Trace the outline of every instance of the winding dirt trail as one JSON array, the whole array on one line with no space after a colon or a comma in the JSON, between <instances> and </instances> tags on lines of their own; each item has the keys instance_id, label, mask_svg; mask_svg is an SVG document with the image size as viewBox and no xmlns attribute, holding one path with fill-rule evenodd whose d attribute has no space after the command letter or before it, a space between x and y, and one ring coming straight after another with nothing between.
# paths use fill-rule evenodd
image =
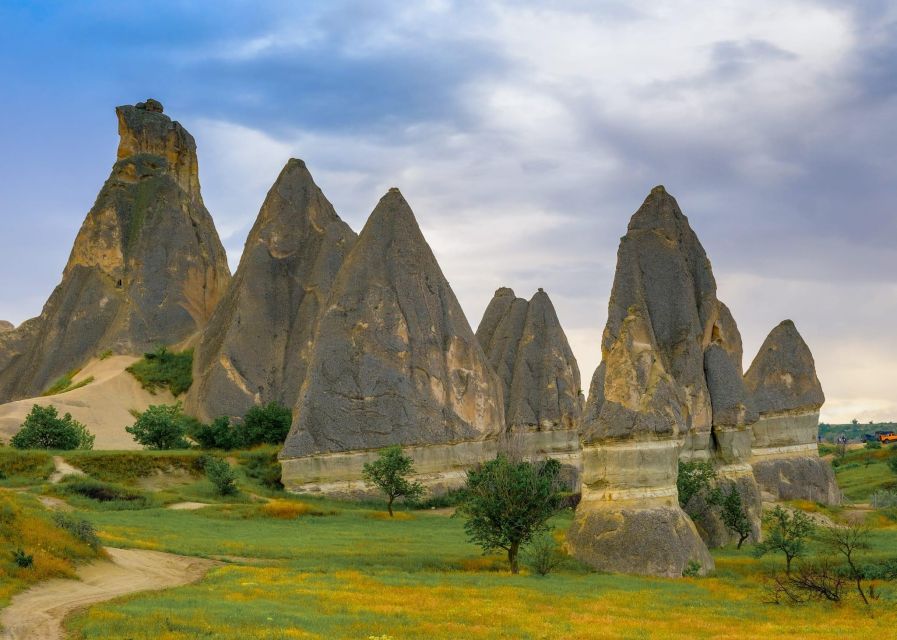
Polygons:
<instances>
[{"instance_id":1,"label":"winding dirt trail","mask_svg":"<svg viewBox=\"0 0 897 640\"><path fill-rule=\"evenodd\" d=\"M143 591L164 589L184 585L201 579L218 562L154 551L128 549L106 548L111 560L95 562L78 569L79 580L54 579L39 584L14 597L10 605L0 612L0 625L4 626L0 640L60 640L64 637L62 622L66 615L77 609L123 595Z\"/></svg>"}]
</instances>

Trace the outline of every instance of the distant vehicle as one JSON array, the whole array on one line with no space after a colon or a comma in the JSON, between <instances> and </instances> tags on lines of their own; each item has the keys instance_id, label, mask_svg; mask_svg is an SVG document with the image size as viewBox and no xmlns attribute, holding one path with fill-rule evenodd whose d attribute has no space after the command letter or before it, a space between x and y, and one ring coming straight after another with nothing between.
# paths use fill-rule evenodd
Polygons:
<instances>
[{"instance_id":1,"label":"distant vehicle","mask_svg":"<svg viewBox=\"0 0 897 640\"><path fill-rule=\"evenodd\" d=\"M879 435L879 441L883 444L897 443L897 433L891 432L890 433L884 434Z\"/></svg>"},{"instance_id":2,"label":"distant vehicle","mask_svg":"<svg viewBox=\"0 0 897 640\"><path fill-rule=\"evenodd\" d=\"M863 434L862 439L863 442L880 442L880 434L876 433L875 434L869 433L865 433L867 434Z\"/></svg>"}]
</instances>

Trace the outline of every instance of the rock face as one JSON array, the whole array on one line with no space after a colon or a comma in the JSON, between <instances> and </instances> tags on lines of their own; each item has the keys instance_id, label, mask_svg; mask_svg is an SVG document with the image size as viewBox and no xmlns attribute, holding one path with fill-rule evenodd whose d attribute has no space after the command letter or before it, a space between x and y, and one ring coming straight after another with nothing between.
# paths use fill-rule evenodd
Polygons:
<instances>
[{"instance_id":1,"label":"rock face","mask_svg":"<svg viewBox=\"0 0 897 640\"><path fill-rule=\"evenodd\" d=\"M483 441L496 438L505 426L501 383L491 368L408 205L397 189L391 189L379 202L336 276L326 309L320 320L304 383L294 414L294 424L281 453L285 485L293 489L323 488L332 483L359 481L363 461L376 455L374 450L397 443L409 447L421 473L432 472L442 476L482 459Z\"/></svg>"},{"instance_id":2,"label":"rock face","mask_svg":"<svg viewBox=\"0 0 897 640\"><path fill-rule=\"evenodd\" d=\"M236 273L204 332L194 357L194 383L187 400L187 410L205 420L221 415L241 416L254 404L275 401L290 407L295 405L304 380L318 319L330 293L331 285L346 255L354 244L357 236L338 216L317 185L301 160L292 159L287 163L269 192L249 235Z\"/></svg>"},{"instance_id":3,"label":"rock face","mask_svg":"<svg viewBox=\"0 0 897 640\"><path fill-rule=\"evenodd\" d=\"M716 298L716 285L707 255L675 201L662 187L655 187L631 220L626 235L621 240L606 326L602 338L602 362L594 374L582 426L583 459L582 498L569 538L574 555L601 570L680 576L691 560L700 563L703 572L713 568L713 560L693 523L678 505L676 485L678 458L712 460L722 478L739 486L759 533L759 495L749 466L751 413L741 376L741 339L729 310ZM712 544L718 543L713 532L703 531ZM633 552L620 554L623 547L631 547Z\"/></svg>"},{"instance_id":4,"label":"rock face","mask_svg":"<svg viewBox=\"0 0 897 640\"><path fill-rule=\"evenodd\" d=\"M564 463L571 485L577 486L580 463L578 430L580 426L583 402L579 369L549 296L541 289L528 301L516 297L510 288L499 288L486 310L476 333L477 339L501 381L504 398L504 407L509 439L519 450L514 452L529 458L553 457Z\"/></svg>"},{"instance_id":5,"label":"rock face","mask_svg":"<svg viewBox=\"0 0 897 640\"><path fill-rule=\"evenodd\" d=\"M10 321L0 320L0 333L4 333L15 329L15 327Z\"/></svg>"},{"instance_id":6,"label":"rock face","mask_svg":"<svg viewBox=\"0 0 897 640\"><path fill-rule=\"evenodd\" d=\"M117 161L79 231L61 281L47 301L40 316L3 335L0 345L0 401L38 395L51 381L107 349L123 354L137 354L159 343L175 344L193 335L206 323L230 279L225 253L201 197L194 139L181 125L162 113L161 105L152 100L142 105L117 107L120 141Z\"/></svg>"},{"instance_id":7,"label":"rock face","mask_svg":"<svg viewBox=\"0 0 897 640\"><path fill-rule=\"evenodd\" d=\"M819 458L817 444L819 410L825 398L815 371L815 365L811 352L791 320L785 320L770 332L745 376L745 384L751 396L753 406L759 413L759 420L753 426L753 469L761 489L777 499L806 499L828 504L840 504L841 496L830 465Z\"/></svg>"}]
</instances>

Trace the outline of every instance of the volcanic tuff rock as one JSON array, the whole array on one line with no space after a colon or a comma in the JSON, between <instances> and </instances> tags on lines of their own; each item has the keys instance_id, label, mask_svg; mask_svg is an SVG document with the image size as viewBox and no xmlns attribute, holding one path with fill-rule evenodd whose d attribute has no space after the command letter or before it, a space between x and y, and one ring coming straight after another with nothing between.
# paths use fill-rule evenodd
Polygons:
<instances>
[{"instance_id":1,"label":"volcanic tuff rock","mask_svg":"<svg viewBox=\"0 0 897 640\"><path fill-rule=\"evenodd\" d=\"M82 365L100 351L108 349L124 354L137 354L159 343L173 344L192 336L207 322L230 278L224 250L200 195L195 142L190 133L163 113L161 105L151 100L141 106L121 106L116 109L120 139L117 161L78 233L61 281L46 303L40 316L12 332L4 333L0 349L0 401L37 395L55 378Z\"/></svg>"},{"instance_id":2,"label":"volcanic tuff rock","mask_svg":"<svg viewBox=\"0 0 897 640\"><path fill-rule=\"evenodd\" d=\"M308 473L320 471L316 461L305 464L292 458L374 449L395 444L422 446L476 444L503 431L504 415L500 381L491 368L416 221L410 207L397 189L391 189L379 202L336 276L325 312L321 318L301 395L296 407L294 423L281 454L286 484L294 487L311 479ZM360 480L360 466L356 465L353 472ZM448 448L445 453L452 459L454 449Z\"/></svg>"},{"instance_id":3,"label":"volcanic tuff rock","mask_svg":"<svg viewBox=\"0 0 897 640\"><path fill-rule=\"evenodd\" d=\"M815 371L815 365L811 352L791 320L785 320L770 332L745 376L745 382L755 408L760 414L759 421L753 425L753 466L755 475L762 489L778 499L807 499L829 504L839 504L841 496L830 465L819 458L817 443L819 410L824 402L824 395Z\"/></svg>"},{"instance_id":4,"label":"volcanic tuff rock","mask_svg":"<svg viewBox=\"0 0 897 640\"><path fill-rule=\"evenodd\" d=\"M337 215L301 160L290 159L270 190L249 235L236 273L204 332L194 357L194 384L188 397L187 410L205 420L221 415L241 416L254 404L275 401L290 407L295 405L304 379L319 315L324 307L337 272L357 236Z\"/></svg>"},{"instance_id":5,"label":"volcanic tuff rock","mask_svg":"<svg viewBox=\"0 0 897 640\"><path fill-rule=\"evenodd\" d=\"M528 301L516 297L510 288L500 288L495 293L476 332L476 337L502 382L504 394L506 423L510 429L537 430L568 429L578 428L582 409L579 369L548 294L541 289Z\"/></svg>"},{"instance_id":6,"label":"volcanic tuff rock","mask_svg":"<svg viewBox=\"0 0 897 640\"><path fill-rule=\"evenodd\" d=\"M741 378L741 339L730 311L717 299L715 279L705 252L674 199L661 187L655 187L630 221L626 235L621 239L607 322L602 339L602 361L593 377L582 426L583 456L583 495L570 536L573 553L596 568L679 576L690 560L699 561L706 572L714 565L692 522L678 506L676 487L678 458L712 459L722 477L740 487L758 534L760 499L747 461L750 455L750 421L754 419ZM612 552L625 539L632 538L645 553L632 555L629 563ZM640 512L655 514L656 526L642 528Z\"/></svg>"},{"instance_id":7,"label":"volcanic tuff rock","mask_svg":"<svg viewBox=\"0 0 897 640\"><path fill-rule=\"evenodd\" d=\"M4 333L15 329L15 325L8 321L0 320L0 333Z\"/></svg>"}]
</instances>

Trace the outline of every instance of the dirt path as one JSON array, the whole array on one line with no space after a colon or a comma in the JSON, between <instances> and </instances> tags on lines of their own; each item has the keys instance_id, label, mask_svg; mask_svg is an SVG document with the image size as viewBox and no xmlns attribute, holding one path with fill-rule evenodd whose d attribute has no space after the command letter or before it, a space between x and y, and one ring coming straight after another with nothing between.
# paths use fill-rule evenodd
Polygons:
<instances>
[{"instance_id":1,"label":"dirt path","mask_svg":"<svg viewBox=\"0 0 897 640\"><path fill-rule=\"evenodd\" d=\"M55 470L48 480L52 483L59 483L64 477L75 475L81 476L85 475L84 472L67 463L61 456L53 456L53 461L55 468Z\"/></svg>"},{"instance_id":2,"label":"dirt path","mask_svg":"<svg viewBox=\"0 0 897 640\"><path fill-rule=\"evenodd\" d=\"M14 597L10 605L0 613L0 624L4 628L0 640L60 640L64 637L62 625L63 618L74 610L123 595L141 591L156 590L184 585L201 579L205 573L218 563L208 560L153 551L107 548L111 561L102 561L83 566L77 571L80 581L55 579L41 583Z\"/></svg>"}]
</instances>

